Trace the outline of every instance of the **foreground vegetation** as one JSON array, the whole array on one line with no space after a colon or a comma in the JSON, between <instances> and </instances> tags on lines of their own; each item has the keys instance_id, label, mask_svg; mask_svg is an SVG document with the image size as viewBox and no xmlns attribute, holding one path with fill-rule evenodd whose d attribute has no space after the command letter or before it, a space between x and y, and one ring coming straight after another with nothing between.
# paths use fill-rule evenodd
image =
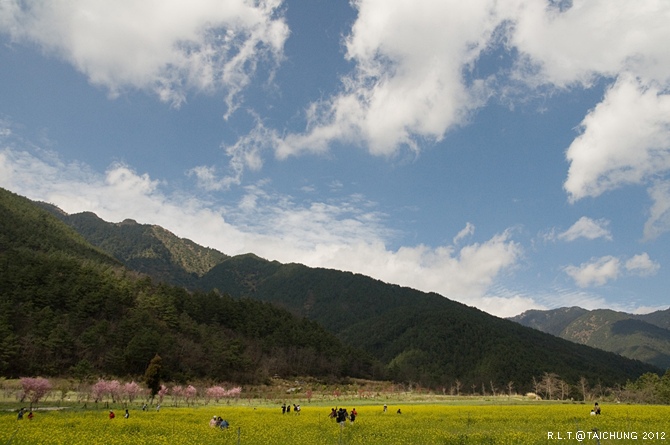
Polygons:
<instances>
[{"instance_id":1,"label":"foreground vegetation","mask_svg":"<svg viewBox=\"0 0 670 445\"><path fill-rule=\"evenodd\" d=\"M605 405L601 416L589 416L591 405L539 402L528 405L502 405L494 403L476 405L390 404L385 414L381 404L354 405L349 401L341 404L350 409L355 407L359 414L354 424L339 425L327 416L331 407L325 404L304 404L300 414L282 414L280 406L227 405L141 410L139 406L131 407L129 419L123 418L123 409L118 410L116 419L109 419L107 409L79 410L75 409L38 411L33 419L17 421L16 412L3 411L0 415L0 443L16 445L27 444L59 445L64 444L232 444L385 444L527 444L559 442L570 443L669 443L670 431L667 421L670 411L669 406ZM212 416L221 416L231 424L227 431L209 427L208 423Z\"/></svg>"}]
</instances>

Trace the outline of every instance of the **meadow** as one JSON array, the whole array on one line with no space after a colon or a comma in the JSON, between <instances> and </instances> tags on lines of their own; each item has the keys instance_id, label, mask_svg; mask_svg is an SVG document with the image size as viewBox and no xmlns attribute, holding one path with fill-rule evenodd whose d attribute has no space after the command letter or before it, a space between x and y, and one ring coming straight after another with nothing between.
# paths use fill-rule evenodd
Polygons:
<instances>
[{"instance_id":1,"label":"meadow","mask_svg":"<svg viewBox=\"0 0 670 445\"><path fill-rule=\"evenodd\" d=\"M590 405L538 403L528 405L472 404L445 405L441 404L389 404L385 414L381 404L359 406L350 401L339 404L349 409L355 406L359 414L354 424L348 423L342 427L328 417L331 406L304 404L300 415L282 414L280 406L212 405L192 407L167 407L143 411L137 407L131 407L129 419L123 419L123 409L116 409L116 419L108 419L108 409L88 409L36 410L34 419L17 421L16 410L4 410L0 415L0 445L59 445L198 444L378 444L389 445L422 444L544 444L551 443L618 444L647 443L670 444L670 406L604 405L602 416L590 416ZM231 425L227 430L209 428L208 421L215 415L225 418Z\"/></svg>"}]
</instances>

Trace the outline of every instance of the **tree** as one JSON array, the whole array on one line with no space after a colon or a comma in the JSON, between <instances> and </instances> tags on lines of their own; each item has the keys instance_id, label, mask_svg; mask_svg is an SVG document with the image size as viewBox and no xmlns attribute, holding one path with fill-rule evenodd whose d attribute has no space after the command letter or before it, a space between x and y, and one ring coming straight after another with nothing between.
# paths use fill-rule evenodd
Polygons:
<instances>
[{"instance_id":1,"label":"tree","mask_svg":"<svg viewBox=\"0 0 670 445\"><path fill-rule=\"evenodd\" d=\"M27 397L31 404L36 403L50 392L52 388L51 383L46 378L38 377L36 378L24 377L20 379L23 392L23 398Z\"/></svg>"},{"instance_id":2,"label":"tree","mask_svg":"<svg viewBox=\"0 0 670 445\"><path fill-rule=\"evenodd\" d=\"M162 360L160 356L157 353L152 359L149 364L145 372L144 376L146 385L151 392L151 396L152 400L157 395L161 388L161 382Z\"/></svg>"}]
</instances>

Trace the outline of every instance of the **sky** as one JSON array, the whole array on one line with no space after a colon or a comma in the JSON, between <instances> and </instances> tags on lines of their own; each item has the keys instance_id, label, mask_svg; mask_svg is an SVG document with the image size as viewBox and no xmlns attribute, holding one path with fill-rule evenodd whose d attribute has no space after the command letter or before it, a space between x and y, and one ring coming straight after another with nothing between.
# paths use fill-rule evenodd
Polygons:
<instances>
[{"instance_id":1,"label":"sky","mask_svg":"<svg viewBox=\"0 0 670 445\"><path fill-rule=\"evenodd\" d=\"M669 307L670 251L670 2L663 0L303 0L49 0L0 0L0 187L29 198L54 204L70 214L89 210L110 223L131 219L143 224L157 224L179 235L232 256L251 252L269 260L349 271L443 296L504 318L528 310L576 306L644 313Z\"/></svg>"}]
</instances>

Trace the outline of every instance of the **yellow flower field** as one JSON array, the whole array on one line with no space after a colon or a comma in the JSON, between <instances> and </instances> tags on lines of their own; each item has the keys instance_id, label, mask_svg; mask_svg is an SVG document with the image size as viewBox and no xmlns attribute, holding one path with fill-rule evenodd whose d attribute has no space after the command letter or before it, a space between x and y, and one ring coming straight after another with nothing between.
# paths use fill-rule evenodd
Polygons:
<instances>
[{"instance_id":1,"label":"yellow flower field","mask_svg":"<svg viewBox=\"0 0 670 445\"><path fill-rule=\"evenodd\" d=\"M123 419L123 409L116 410L117 418L109 420L107 411L66 409L58 411L37 411L34 419L17 421L16 412L5 411L0 416L0 445L72 445L185 444L381 444L385 445L418 444L638 444L670 444L670 406L605 405L601 416L589 416L590 406L578 404L539 404L533 405L394 405L384 414L378 405L356 406L359 415L354 424L348 423L342 427L328 417L330 407L304 405L300 415L281 413L280 407L212 406L189 408L164 408L159 412L130 409L130 418ZM230 428L226 430L213 429L207 424L214 414L230 422ZM403 414L395 414L399 407Z\"/></svg>"}]
</instances>

